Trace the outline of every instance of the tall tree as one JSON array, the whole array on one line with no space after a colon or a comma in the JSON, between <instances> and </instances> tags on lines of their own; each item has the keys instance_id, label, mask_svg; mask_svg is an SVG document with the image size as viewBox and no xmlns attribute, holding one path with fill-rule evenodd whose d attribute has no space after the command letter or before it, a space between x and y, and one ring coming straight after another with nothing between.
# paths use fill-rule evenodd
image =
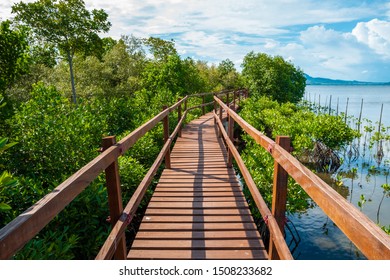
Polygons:
<instances>
[{"instance_id":1,"label":"tall tree","mask_svg":"<svg viewBox=\"0 0 390 280\"><path fill-rule=\"evenodd\" d=\"M280 102L291 102L296 103L303 97L306 84L306 80L303 72L301 69L297 68L291 63L286 61L280 56L273 57L263 53L258 53L250 52L244 57L242 74L244 78L245 84L251 91L254 94L269 96L269 97Z\"/></svg>"},{"instance_id":2,"label":"tall tree","mask_svg":"<svg viewBox=\"0 0 390 280\"><path fill-rule=\"evenodd\" d=\"M143 40L144 45L148 47L150 52L151 52L156 60L162 62L160 61L166 62L170 56L175 55L177 55L177 53L174 40L167 41L160 38L154 37L150 37L148 38Z\"/></svg>"},{"instance_id":3,"label":"tall tree","mask_svg":"<svg viewBox=\"0 0 390 280\"><path fill-rule=\"evenodd\" d=\"M77 104L76 92L73 69L73 59L76 52L79 51L91 50L90 46L100 40L98 33L102 31L107 32L112 24L107 20L108 16L104 10L93 9L91 12L86 9L84 1L80 0L39 0L32 3L25 3L21 2L16 4L12 7L12 12L16 14L16 18L30 27L37 35L42 37L48 42L55 44L58 49L65 55L69 64L69 68L72 91L72 101Z\"/></svg>"},{"instance_id":4,"label":"tall tree","mask_svg":"<svg viewBox=\"0 0 390 280\"><path fill-rule=\"evenodd\" d=\"M28 71L29 58L28 43L26 30L22 29L15 29L11 28L11 21L4 21L0 23L0 50L1 48L0 56L0 93L5 91L5 89L10 87L18 77Z\"/></svg>"},{"instance_id":5,"label":"tall tree","mask_svg":"<svg viewBox=\"0 0 390 280\"><path fill-rule=\"evenodd\" d=\"M224 89L236 89L240 87L241 87L241 79L240 75L235 68L234 64L231 60L227 59L221 61L218 66L217 69L219 73L219 77L220 83Z\"/></svg>"}]
</instances>

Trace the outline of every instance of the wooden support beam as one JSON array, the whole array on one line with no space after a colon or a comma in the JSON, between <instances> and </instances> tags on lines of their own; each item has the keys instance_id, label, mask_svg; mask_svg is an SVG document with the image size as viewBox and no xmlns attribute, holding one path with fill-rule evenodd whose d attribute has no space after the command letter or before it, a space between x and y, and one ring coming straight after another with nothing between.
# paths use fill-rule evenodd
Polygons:
<instances>
[{"instance_id":1,"label":"wooden support beam","mask_svg":"<svg viewBox=\"0 0 390 280\"><path fill-rule=\"evenodd\" d=\"M258 208L263 218L263 219L267 221L269 230L274 233L272 236L279 255L281 259L288 260L292 260L293 258L289 249L280 230L276 221L260 193L255 183L236 148L233 143L229 138L226 132L223 129L222 133L225 140L227 144L231 150L247 186L252 196L257 208ZM215 113L214 117L217 121L218 125L222 130L223 125ZM271 258L271 256L268 257Z\"/></svg>"},{"instance_id":2,"label":"wooden support beam","mask_svg":"<svg viewBox=\"0 0 390 280\"><path fill-rule=\"evenodd\" d=\"M180 122L182 116L181 103L178 107L178 122ZM181 127L180 125L178 132L178 137L181 137ZM180 102L181 98L180 99L179 97L178 102Z\"/></svg>"},{"instance_id":3,"label":"wooden support beam","mask_svg":"<svg viewBox=\"0 0 390 280\"><path fill-rule=\"evenodd\" d=\"M205 105L204 107L205 101L205 95L203 95L202 98L202 115L206 114L205 113Z\"/></svg>"},{"instance_id":4,"label":"wooden support beam","mask_svg":"<svg viewBox=\"0 0 390 280\"><path fill-rule=\"evenodd\" d=\"M119 168L118 161L116 158L105 170L106 182L108 197L110 220L111 225L113 228L120 217L123 211L123 207L121 189L119 173ZM114 259L122 259L122 260L126 259L127 252L126 245L126 240L125 235L124 232L118 242L116 250L114 255ZM102 143L103 151L107 150L107 149L116 144L116 140L115 136L110 136L103 138Z\"/></svg>"},{"instance_id":5,"label":"wooden support beam","mask_svg":"<svg viewBox=\"0 0 390 280\"><path fill-rule=\"evenodd\" d=\"M168 115L163 119L164 137L164 143L166 143L168 141L169 137L169 117ZM168 169L172 168L171 167L170 150L170 148L168 148L167 152L165 155L165 167ZM163 106L163 110L167 109L167 106Z\"/></svg>"},{"instance_id":6,"label":"wooden support beam","mask_svg":"<svg viewBox=\"0 0 390 280\"><path fill-rule=\"evenodd\" d=\"M214 108L214 112L216 115L217 111L217 104L215 100L213 102ZM214 118L214 124L216 124L216 120ZM214 95L215 97L215 94Z\"/></svg>"},{"instance_id":7,"label":"wooden support beam","mask_svg":"<svg viewBox=\"0 0 390 280\"><path fill-rule=\"evenodd\" d=\"M226 106L230 107L229 106L229 92L227 92L226 97Z\"/></svg>"},{"instance_id":8,"label":"wooden support beam","mask_svg":"<svg viewBox=\"0 0 390 280\"><path fill-rule=\"evenodd\" d=\"M235 112L236 104L237 91L234 91L233 94L233 109Z\"/></svg>"},{"instance_id":9,"label":"wooden support beam","mask_svg":"<svg viewBox=\"0 0 390 280\"><path fill-rule=\"evenodd\" d=\"M239 116L232 111L231 115L239 126L252 137L256 142L269 151L273 157L318 205L324 212L345 234L362 252L368 259L390 259L390 237L379 227L371 220L339 194L331 187L295 158L291 154L246 122ZM223 101L215 97L220 106L227 110L229 110ZM248 90L246 94L248 97Z\"/></svg>"},{"instance_id":10,"label":"wooden support beam","mask_svg":"<svg viewBox=\"0 0 390 280\"><path fill-rule=\"evenodd\" d=\"M272 209L272 214L275 218L282 233L284 232L284 228L286 220L285 214L286 210L287 196L287 192L288 174L278 162L274 160L274 173L273 186ZM280 145L284 150L289 151L290 149L291 142L289 136L277 136L276 140L276 144ZM278 255L272 236L270 239L269 254L272 259L279 259L279 255Z\"/></svg>"},{"instance_id":11,"label":"wooden support beam","mask_svg":"<svg viewBox=\"0 0 390 280\"><path fill-rule=\"evenodd\" d=\"M231 142L233 143L234 125L234 120L231 116L229 112L228 113L228 136ZM232 167L233 159L231 148L228 148L228 162L227 164L229 168ZM233 104L230 108L231 110L232 108Z\"/></svg>"},{"instance_id":12,"label":"wooden support beam","mask_svg":"<svg viewBox=\"0 0 390 280\"><path fill-rule=\"evenodd\" d=\"M219 119L222 123L222 119L223 109L220 105L219 110ZM221 126L218 131L218 137L220 138L222 137L222 133L221 128L222 130Z\"/></svg>"}]
</instances>

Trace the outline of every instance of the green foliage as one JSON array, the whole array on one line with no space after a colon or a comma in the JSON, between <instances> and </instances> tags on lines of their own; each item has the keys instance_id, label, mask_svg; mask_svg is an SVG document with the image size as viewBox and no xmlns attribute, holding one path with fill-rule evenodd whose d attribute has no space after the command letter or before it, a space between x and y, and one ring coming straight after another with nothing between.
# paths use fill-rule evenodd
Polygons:
<instances>
[{"instance_id":1,"label":"green foliage","mask_svg":"<svg viewBox=\"0 0 390 280\"><path fill-rule=\"evenodd\" d=\"M124 204L128 204L127 203L142 180L146 174L147 168L143 165L136 159L129 155L118 158L119 162L120 170L119 168L122 193Z\"/></svg>"},{"instance_id":2,"label":"green foliage","mask_svg":"<svg viewBox=\"0 0 390 280\"><path fill-rule=\"evenodd\" d=\"M16 19L24 23L32 29L36 35L40 37L47 42L56 46L60 51L64 53L68 61L72 87L72 94L73 102L77 104L76 97L76 92L74 84L73 62L73 58L76 52L81 52L88 53L99 44L103 46L98 33L103 31L107 32L111 25L107 20L108 16L103 10L96 10L88 11L85 7L85 3L81 0L39 0L32 3L27 3L19 2L12 7L12 12L16 14Z\"/></svg>"},{"instance_id":3,"label":"green foliage","mask_svg":"<svg viewBox=\"0 0 390 280\"><path fill-rule=\"evenodd\" d=\"M203 61L197 61L196 64L196 68L198 69L200 77L204 82L205 80L205 87L204 91L207 92L217 92L223 90L223 87L220 82L220 75L219 71L215 65L208 66L207 62Z\"/></svg>"},{"instance_id":4,"label":"green foliage","mask_svg":"<svg viewBox=\"0 0 390 280\"><path fill-rule=\"evenodd\" d=\"M281 104L266 97L258 97L254 96L246 100L240 115L247 121L257 129L265 133L270 137L275 138L279 135L287 135L291 137L295 155L299 155L304 152L313 148L314 142L319 141L326 145L330 149L336 150L348 143L357 136L357 132L347 126L341 116L318 115L304 108L299 107L291 103L285 103Z\"/></svg>"},{"instance_id":5,"label":"green foliage","mask_svg":"<svg viewBox=\"0 0 390 280\"><path fill-rule=\"evenodd\" d=\"M356 136L356 132L348 127L343 121L341 117L330 116L326 115L317 115L312 112L291 103L285 103L281 104L267 97L261 96L254 96L244 101L240 115L254 127L268 135L269 137L274 138L279 135L287 135L291 137L294 155L301 156L312 150L316 141L320 141L332 149L338 149L348 143ZM254 142L250 137L245 135L243 138L246 144L242 154L243 159L266 202L270 205L272 198L273 169L274 167L273 159L266 150ZM292 212L303 210L310 206L307 194L302 189L296 182L291 179L289 181L288 210Z\"/></svg>"},{"instance_id":6,"label":"green foliage","mask_svg":"<svg viewBox=\"0 0 390 280\"><path fill-rule=\"evenodd\" d=\"M69 226L69 233L76 236L78 241L76 246L71 249L75 259L94 259L109 234L110 226L109 222L106 220L109 215L109 209L108 205L107 192L102 173L102 175L91 184L62 211L58 216L58 220L53 220L49 225L47 231L54 230L62 232Z\"/></svg>"},{"instance_id":7,"label":"green foliage","mask_svg":"<svg viewBox=\"0 0 390 280\"><path fill-rule=\"evenodd\" d=\"M5 166L0 162L0 222L0 228L12 219L13 203L12 199L9 199L13 196L9 196L9 192L14 192L19 183L18 180L14 178L9 172L4 170ZM8 143L8 138L0 138L0 155L2 155L4 151L10 148L17 143Z\"/></svg>"},{"instance_id":8,"label":"green foliage","mask_svg":"<svg viewBox=\"0 0 390 280\"><path fill-rule=\"evenodd\" d=\"M242 87L242 83L240 74L239 74L235 68L234 64L231 60L227 59L222 61L218 65L217 69L219 73L220 84L221 84L223 89L237 89Z\"/></svg>"},{"instance_id":9,"label":"green foliage","mask_svg":"<svg viewBox=\"0 0 390 280\"><path fill-rule=\"evenodd\" d=\"M143 44L149 48L150 53L152 53L156 61L167 61L167 59L171 56L176 56L177 52L175 48L175 44L173 40L167 41L160 38L154 37L150 37L148 38L143 40Z\"/></svg>"},{"instance_id":10,"label":"green foliage","mask_svg":"<svg viewBox=\"0 0 390 280\"><path fill-rule=\"evenodd\" d=\"M360 200L358 201L358 205L361 211L362 211L362 209L364 205L367 201L364 195L362 193L360 196Z\"/></svg>"},{"instance_id":11,"label":"green foliage","mask_svg":"<svg viewBox=\"0 0 390 280\"><path fill-rule=\"evenodd\" d=\"M147 64L143 73L142 74L142 83L144 88L152 95L159 93L164 93L168 95L173 95L178 94L183 97L187 91L188 92L190 86L193 91L192 83L187 85L185 78L191 75L191 70L196 71L190 63L185 64L178 55L171 55L165 58L166 61L163 63L152 61ZM150 95L149 99L152 97ZM168 102L165 104L169 104Z\"/></svg>"},{"instance_id":12,"label":"green foliage","mask_svg":"<svg viewBox=\"0 0 390 280\"><path fill-rule=\"evenodd\" d=\"M246 146L241 155L255 183L268 206L271 207L272 203L273 182L274 162L271 155L263 148L259 145L249 136L245 135L244 138ZM308 196L298 184L290 178L288 182L288 187L287 210L289 212L305 211L310 205ZM250 207L255 202L250 201Z\"/></svg>"},{"instance_id":13,"label":"green foliage","mask_svg":"<svg viewBox=\"0 0 390 280\"><path fill-rule=\"evenodd\" d=\"M105 91L105 96L128 96L140 89L140 78L145 66L145 58L142 54L132 53L130 52L129 48L123 40L120 40L103 58L105 71L101 75L102 78L109 83L109 87ZM132 52L136 52L133 49Z\"/></svg>"},{"instance_id":14,"label":"green foliage","mask_svg":"<svg viewBox=\"0 0 390 280\"><path fill-rule=\"evenodd\" d=\"M2 93L14 83L17 78L28 71L29 57L27 35L26 29L22 28L17 29L17 28L11 29L11 21L4 21L0 23L0 50L1 48L0 57L0 93Z\"/></svg>"},{"instance_id":15,"label":"green foliage","mask_svg":"<svg viewBox=\"0 0 390 280\"><path fill-rule=\"evenodd\" d=\"M36 237L28 242L14 257L16 259L35 259L39 260L62 259L94 259L103 243L108 235L110 225L106 220L109 214L108 212L107 193L101 178L99 178L89 186L42 230ZM31 190L27 193L23 189L23 199L26 200L30 199L28 193L32 193ZM43 193L35 194L32 203L43 196ZM29 184L21 183L27 189ZM26 202L21 199L20 200L25 206ZM44 189L41 186L40 190Z\"/></svg>"},{"instance_id":16,"label":"green foliage","mask_svg":"<svg viewBox=\"0 0 390 280\"><path fill-rule=\"evenodd\" d=\"M86 46L96 43L99 38L94 36L99 32L103 31L107 32L111 24L107 21L108 15L102 10L96 10L88 11L85 7L85 3L81 0L39 0L32 3L19 2L12 7L12 12L16 14L16 19L26 23L37 35L54 44L66 53L73 55L77 50L84 50Z\"/></svg>"},{"instance_id":17,"label":"green foliage","mask_svg":"<svg viewBox=\"0 0 390 280\"><path fill-rule=\"evenodd\" d=\"M6 212L12 210L12 207L10 206L8 201L6 202L3 201L7 199L7 196L4 195L4 189L9 188L17 187L18 181L11 176L7 171L3 171L0 175L0 212Z\"/></svg>"},{"instance_id":18,"label":"green foliage","mask_svg":"<svg viewBox=\"0 0 390 280\"><path fill-rule=\"evenodd\" d=\"M72 250L78 242L77 235L69 233L69 227L66 227L63 231L48 231L41 235L33 239L26 244L23 249L14 256L14 259L19 260L59 260L74 259L75 257Z\"/></svg>"},{"instance_id":19,"label":"green foliage","mask_svg":"<svg viewBox=\"0 0 390 280\"><path fill-rule=\"evenodd\" d=\"M386 226L381 226L382 229L389 235L390 235L390 225Z\"/></svg>"},{"instance_id":20,"label":"green foliage","mask_svg":"<svg viewBox=\"0 0 390 280\"><path fill-rule=\"evenodd\" d=\"M31 95L31 99L22 105L10 122L13 133L13 139L19 143L19 149L9 158L12 169L16 174L25 175L33 178L37 176L48 185L54 185L59 183L62 178L58 174L69 175L81 167L96 155L94 151L99 146L101 137L105 128L102 117L88 103L84 104L82 103L76 108L53 87L46 87L41 83L35 85Z\"/></svg>"},{"instance_id":21,"label":"green foliage","mask_svg":"<svg viewBox=\"0 0 390 280\"><path fill-rule=\"evenodd\" d=\"M10 173L6 171L3 171L4 166L0 163L0 171L3 173L0 173L0 218L3 211L4 212L8 212L12 210L12 208L9 201L7 201L8 197L5 193L7 189L11 189L16 187L18 185L18 181L12 177ZM8 139L6 138L0 138L0 155L6 150L10 148L16 144L17 143L8 143L7 145Z\"/></svg>"},{"instance_id":22,"label":"green foliage","mask_svg":"<svg viewBox=\"0 0 390 280\"><path fill-rule=\"evenodd\" d=\"M289 102L296 103L301 100L304 94L306 82L303 71L295 67L292 63L285 61L282 57L278 56L272 57L266 54L251 52L244 57L242 66L243 68L242 73L244 80L244 85L255 95L264 95L280 102Z\"/></svg>"},{"instance_id":23,"label":"green foliage","mask_svg":"<svg viewBox=\"0 0 390 280\"><path fill-rule=\"evenodd\" d=\"M17 144L16 142L10 143L8 143L8 139L6 138L0 138L0 155L6 150ZM2 167L1 165L0 167Z\"/></svg>"},{"instance_id":24,"label":"green foliage","mask_svg":"<svg viewBox=\"0 0 390 280\"><path fill-rule=\"evenodd\" d=\"M0 213L0 228L4 226L15 218L40 199L47 194L47 190L43 187L42 183L35 179L28 178L24 177L17 177L17 184L0 189L0 195L4 201L8 204L11 209L6 212Z\"/></svg>"}]
</instances>

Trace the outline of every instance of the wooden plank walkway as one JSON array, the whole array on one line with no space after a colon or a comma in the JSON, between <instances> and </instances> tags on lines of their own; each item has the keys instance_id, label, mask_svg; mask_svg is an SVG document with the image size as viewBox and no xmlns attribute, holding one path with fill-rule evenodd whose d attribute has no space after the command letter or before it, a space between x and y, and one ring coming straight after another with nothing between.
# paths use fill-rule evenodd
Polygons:
<instances>
[{"instance_id":1,"label":"wooden plank walkway","mask_svg":"<svg viewBox=\"0 0 390 280\"><path fill-rule=\"evenodd\" d=\"M212 114L209 113L190 123L184 128L171 153L171 169L164 170L147 209L139 230L128 254L128 259L268 259L266 250L254 223L238 181L232 168L227 168L227 153L222 141L217 135Z\"/></svg>"}]
</instances>

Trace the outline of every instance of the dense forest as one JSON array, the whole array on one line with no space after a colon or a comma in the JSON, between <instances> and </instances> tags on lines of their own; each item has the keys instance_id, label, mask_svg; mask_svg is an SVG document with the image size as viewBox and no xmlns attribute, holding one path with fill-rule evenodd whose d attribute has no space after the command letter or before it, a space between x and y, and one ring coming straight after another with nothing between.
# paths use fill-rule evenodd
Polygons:
<instances>
[{"instance_id":1,"label":"dense forest","mask_svg":"<svg viewBox=\"0 0 390 280\"><path fill-rule=\"evenodd\" d=\"M14 21L6 20L1 22L0 37L0 229L72 174L98 155L102 137L108 135L115 135L120 139L162 110L162 105L170 105L188 94L204 92L215 92L225 89L249 88L251 97L243 103L241 114L247 121L271 137L281 134L291 135L295 156L303 158L319 141L331 149L338 149L356 136L356 132L348 128L339 116L318 116L300 103L305 91L305 79L303 71L281 57L252 52L243 57L242 71L238 71L232 61L227 59L215 64L179 56L174 42L154 37L141 38L126 33L119 39L99 36L110 29L111 25L104 10L87 10L82 0L40 0L33 3L18 3L13 6ZM99 177L73 202L16 255L15 259L93 259L109 232L107 196L103 178ZM121 186L126 202L142 179L162 146L162 127L158 126L139 141L120 161ZM242 152L245 160L266 199L270 202L273 163L266 153L244 136L247 143ZM307 197L294 182L290 182L289 211L298 211L309 207ZM333 128L328 127L330 122L334 124ZM193 117L201 112L195 111ZM172 126L176 118L172 118Z\"/></svg>"}]
</instances>

